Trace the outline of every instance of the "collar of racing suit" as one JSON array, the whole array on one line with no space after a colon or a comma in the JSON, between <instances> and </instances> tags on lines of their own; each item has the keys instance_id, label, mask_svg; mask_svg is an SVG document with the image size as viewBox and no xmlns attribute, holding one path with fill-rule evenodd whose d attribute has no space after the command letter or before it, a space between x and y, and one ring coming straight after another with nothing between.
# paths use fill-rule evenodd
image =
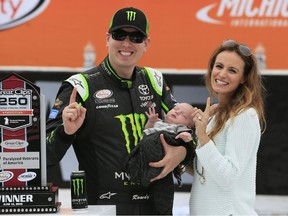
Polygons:
<instances>
[{"instance_id":1,"label":"collar of racing suit","mask_svg":"<svg viewBox=\"0 0 288 216\"><path fill-rule=\"evenodd\" d=\"M133 75L132 79L123 79L120 77L118 75L114 70L110 64L109 62L108 55L100 65L103 70L105 75L109 76L116 85L123 89L129 89L133 87L133 81L135 78L136 69L134 67Z\"/></svg>"}]
</instances>

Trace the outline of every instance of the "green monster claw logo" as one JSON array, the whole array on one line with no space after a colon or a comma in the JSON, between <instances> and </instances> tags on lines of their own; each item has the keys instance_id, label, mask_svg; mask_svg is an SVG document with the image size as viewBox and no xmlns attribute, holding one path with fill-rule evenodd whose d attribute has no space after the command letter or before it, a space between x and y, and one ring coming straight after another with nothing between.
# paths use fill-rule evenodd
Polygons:
<instances>
[{"instance_id":1,"label":"green monster claw logo","mask_svg":"<svg viewBox=\"0 0 288 216\"><path fill-rule=\"evenodd\" d=\"M126 11L127 15L127 20L130 21L135 21L136 17L136 12L132 11Z\"/></svg>"},{"instance_id":2,"label":"green monster claw logo","mask_svg":"<svg viewBox=\"0 0 288 216\"><path fill-rule=\"evenodd\" d=\"M142 136L142 131L144 127L146 122L146 118L145 114L139 114L135 113L133 114L123 115L119 115L115 117L119 119L121 123L122 127L122 131L124 134L125 139L126 143L127 152L130 154L131 150L131 145L137 146L136 145L138 144L139 140ZM127 123L130 123L133 133L134 141L134 143L130 143L129 134L128 130L127 129Z\"/></svg>"},{"instance_id":3,"label":"green monster claw logo","mask_svg":"<svg viewBox=\"0 0 288 216\"><path fill-rule=\"evenodd\" d=\"M83 179L75 178L77 179L72 179L73 191L74 194L79 197L81 195L84 193L84 181Z\"/></svg>"}]
</instances>

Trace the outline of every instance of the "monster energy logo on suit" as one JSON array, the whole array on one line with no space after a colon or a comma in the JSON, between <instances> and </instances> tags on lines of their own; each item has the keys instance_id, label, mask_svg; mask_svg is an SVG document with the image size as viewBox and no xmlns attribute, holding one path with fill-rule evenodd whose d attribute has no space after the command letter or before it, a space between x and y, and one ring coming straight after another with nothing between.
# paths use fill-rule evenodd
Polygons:
<instances>
[{"instance_id":1,"label":"monster energy logo on suit","mask_svg":"<svg viewBox=\"0 0 288 216\"><path fill-rule=\"evenodd\" d=\"M87 208L88 206L87 196L86 183L86 179L85 172L83 171L73 171L71 174L71 180L70 184L71 188L71 203L72 209L78 209Z\"/></svg>"}]
</instances>

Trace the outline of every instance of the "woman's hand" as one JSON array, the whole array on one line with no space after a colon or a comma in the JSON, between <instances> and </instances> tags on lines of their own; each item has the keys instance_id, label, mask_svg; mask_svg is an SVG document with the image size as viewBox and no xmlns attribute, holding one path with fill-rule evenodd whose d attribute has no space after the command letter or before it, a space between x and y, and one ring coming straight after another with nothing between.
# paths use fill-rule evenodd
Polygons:
<instances>
[{"instance_id":1,"label":"woman's hand","mask_svg":"<svg viewBox=\"0 0 288 216\"><path fill-rule=\"evenodd\" d=\"M192 113L193 120L195 123L195 133L198 138L198 141L201 146L209 142L210 139L207 134L206 131L207 126L210 115L210 111L211 103L210 97L208 97L206 103L205 111L204 112L200 109L199 109ZM214 106L213 108L213 113L214 111Z\"/></svg>"}]
</instances>

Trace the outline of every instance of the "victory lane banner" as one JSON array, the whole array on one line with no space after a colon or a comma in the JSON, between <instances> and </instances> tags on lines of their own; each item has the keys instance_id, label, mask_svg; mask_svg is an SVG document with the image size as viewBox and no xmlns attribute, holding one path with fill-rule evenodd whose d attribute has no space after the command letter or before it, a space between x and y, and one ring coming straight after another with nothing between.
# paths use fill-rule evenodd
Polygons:
<instances>
[{"instance_id":1,"label":"victory lane banner","mask_svg":"<svg viewBox=\"0 0 288 216\"><path fill-rule=\"evenodd\" d=\"M12 73L0 81L0 166L0 187L10 187L43 186L47 184L46 173L46 160L45 137L45 123L44 96L40 94L40 88L27 80L14 73Z\"/></svg>"},{"instance_id":2,"label":"victory lane banner","mask_svg":"<svg viewBox=\"0 0 288 216\"><path fill-rule=\"evenodd\" d=\"M55 213L59 211L61 204L58 199L58 187L50 185L49 186L39 187L19 187L9 188L11 187L0 188L0 214L9 214L38 213Z\"/></svg>"}]
</instances>

